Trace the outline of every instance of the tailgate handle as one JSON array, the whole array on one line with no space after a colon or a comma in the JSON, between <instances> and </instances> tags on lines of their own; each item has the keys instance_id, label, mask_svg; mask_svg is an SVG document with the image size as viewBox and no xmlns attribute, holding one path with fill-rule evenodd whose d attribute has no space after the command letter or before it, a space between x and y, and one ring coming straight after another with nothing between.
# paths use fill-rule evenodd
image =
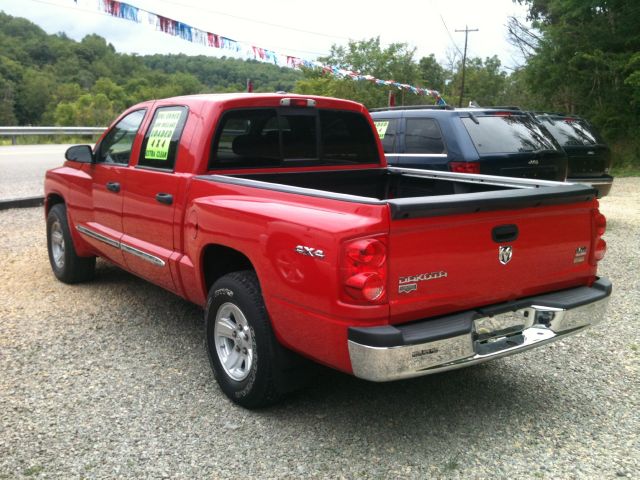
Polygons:
<instances>
[{"instance_id":1,"label":"tailgate handle","mask_svg":"<svg viewBox=\"0 0 640 480\"><path fill-rule=\"evenodd\" d=\"M511 225L502 225L494 227L492 231L492 237L494 242L499 243L506 243L514 241L518 238L518 234L519 234L517 225L509 224Z\"/></svg>"}]
</instances>

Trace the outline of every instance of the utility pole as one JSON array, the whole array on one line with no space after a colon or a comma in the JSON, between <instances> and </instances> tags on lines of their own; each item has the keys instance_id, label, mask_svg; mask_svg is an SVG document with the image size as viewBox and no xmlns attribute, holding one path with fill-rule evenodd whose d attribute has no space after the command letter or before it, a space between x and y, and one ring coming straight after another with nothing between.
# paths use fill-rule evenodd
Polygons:
<instances>
[{"instance_id":1,"label":"utility pole","mask_svg":"<svg viewBox=\"0 0 640 480\"><path fill-rule=\"evenodd\" d=\"M462 69L462 78L460 95L459 100L459 107L462 107L462 102L464 93L465 79L466 65L466 61L468 33L471 32L476 32L480 29L469 29L466 24L464 30L455 30L455 32L465 32L465 39L463 56Z\"/></svg>"}]
</instances>

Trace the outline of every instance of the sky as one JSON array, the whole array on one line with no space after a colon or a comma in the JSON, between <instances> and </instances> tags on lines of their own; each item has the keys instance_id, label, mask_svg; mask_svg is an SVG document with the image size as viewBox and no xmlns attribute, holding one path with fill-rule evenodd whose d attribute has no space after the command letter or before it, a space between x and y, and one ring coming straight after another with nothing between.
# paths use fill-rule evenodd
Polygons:
<instances>
[{"instance_id":1,"label":"sky","mask_svg":"<svg viewBox=\"0 0 640 480\"><path fill-rule=\"evenodd\" d=\"M469 33L467 56L483 58L497 54L505 68L512 68L522 63L522 59L507 41L506 18L513 15L525 20L526 8L510 0L406 0L396 3L368 1L324 0L317 2L305 2L298 0L257 0L210 2L194 0L126 0L129 4L210 32L283 54L312 60L329 52L332 45L379 36L383 45L401 41L416 49L415 59L432 54L445 66L453 54L460 54L464 46L464 33L455 32L466 27L480 31ZM150 26L112 17L99 11L97 0L0 0L0 9L8 14L29 19L49 33L65 32L71 38L79 40L88 34L96 33L102 36L120 52L144 54L163 53L184 53L190 55L230 56L228 51L196 45L154 30Z\"/></svg>"}]
</instances>

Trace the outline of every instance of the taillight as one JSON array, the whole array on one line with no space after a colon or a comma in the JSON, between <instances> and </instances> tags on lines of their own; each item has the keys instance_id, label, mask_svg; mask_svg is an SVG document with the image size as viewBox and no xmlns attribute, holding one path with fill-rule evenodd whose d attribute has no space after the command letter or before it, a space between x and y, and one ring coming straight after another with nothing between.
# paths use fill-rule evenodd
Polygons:
<instances>
[{"instance_id":1,"label":"taillight","mask_svg":"<svg viewBox=\"0 0 640 480\"><path fill-rule=\"evenodd\" d=\"M596 244L593 255L596 262L602 260L606 254L606 250L607 246L605 241L601 238L599 238L596 243Z\"/></svg>"},{"instance_id":2,"label":"taillight","mask_svg":"<svg viewBox=\"0 0 640 480\"><path fill-rule=\"evenodd\" d=\"M607 246L605 240L601 238L606 231L606 217L595 208L593 211L593 228L595 236L592 251L590 263L595 266L600 261L603 259L606 253Z\"/></svg>"},{"instance_id":3,"label":"taillight","mask_svg":"<svg viewBox=\"0 0 640 480\"><path fill-rule=\"evenodd\" d=\"M596 234L599 237L603 236L606 231L606 217L598 211L597 210L594 219L594 223Z\"/></svg>"},{"instance_id":4,"label":"taillight","mask_svg":"<svg viewBox=\"0 0 640 480\"><path fill-rule=\"evenodd\" d=\"M343 246L343 251L341 269L341 282L342 286L341 299L348 303L371 304L378 304L386 302L387 264L387 253L386 240L382 237L351 240Z\"/></svg>"},{"instance_id":5,"label":"taillight","mask_svg":"<svg viewBox=\"0 0 640 480\"><path fill-rule=\"evenodd\" d=\"M480 167L479 162L449 162L449 170L453 172L462 173L471 173L476 174L480 173Z\"/></svg>"}]
</instances>

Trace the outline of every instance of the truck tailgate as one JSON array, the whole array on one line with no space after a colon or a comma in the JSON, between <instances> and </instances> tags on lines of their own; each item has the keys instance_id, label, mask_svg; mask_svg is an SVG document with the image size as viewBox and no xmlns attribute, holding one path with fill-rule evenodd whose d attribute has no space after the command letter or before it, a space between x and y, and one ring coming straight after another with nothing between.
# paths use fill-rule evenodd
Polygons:
<instances>
[{"instance_id":1,"label":"truck tailgate","mask_svg":"<svg viewBox=\"0 0 640 480\"><path fill-rule=\"evenodd\" d=\"M583 201L578 203L440 216L400 219L392 219L389 238L389 297L391 312L390 323L402 323L423 318L516 299L522 297L586 284L594 279L595 269L589 262L589 254L591 249L593 202Z\"/></svg>"}]
</instances>

